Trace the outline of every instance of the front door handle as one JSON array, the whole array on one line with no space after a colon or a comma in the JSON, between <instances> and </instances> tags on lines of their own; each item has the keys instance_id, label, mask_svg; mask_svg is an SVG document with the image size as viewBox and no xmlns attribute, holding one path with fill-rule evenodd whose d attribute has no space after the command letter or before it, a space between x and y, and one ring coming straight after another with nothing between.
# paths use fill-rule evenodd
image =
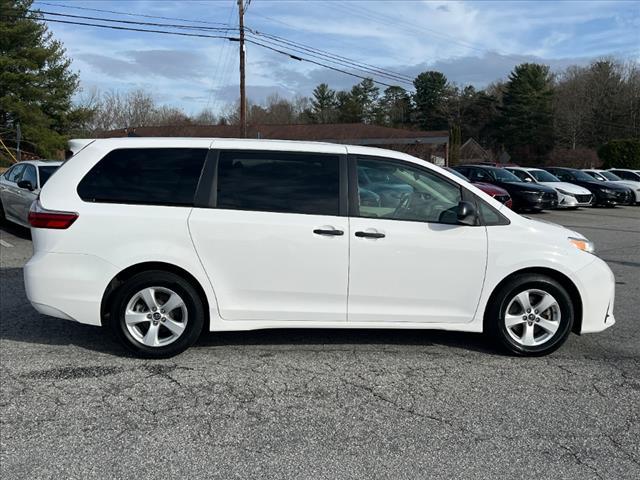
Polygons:
<instances>
[{"instance_id":1,"label":"front door handle","mask_svg":"<svg viewBox=\"0 0 640 480\"><path fill-rule=\"evenodd\" d=\"M344 231L335 229L326 229L320 228L318 229L314 229L313 232L314 234L321 235L336 236L340 236L344 235Z\"/></svg>"},{"instance_id":2,"label":"front door handle","mask_svg":"<svg viewBox=\"0 0 640 480\"><path fill-rule=\"evenodd\" d=\"M356 230L355 235L355 236L361 238L376 238L374 239L380 238L384 238L386 234L378 232L357 231Z\"/></svg>"}]
</instances>

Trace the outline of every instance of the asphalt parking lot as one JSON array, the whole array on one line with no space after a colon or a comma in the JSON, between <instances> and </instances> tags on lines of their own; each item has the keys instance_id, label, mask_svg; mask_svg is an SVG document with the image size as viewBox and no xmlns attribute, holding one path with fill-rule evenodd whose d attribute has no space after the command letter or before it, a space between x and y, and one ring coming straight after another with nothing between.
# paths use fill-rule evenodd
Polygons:
<instances>
[{"instance_id":1,"label":"asphalt parking lot","mask_svg":"<svg viewBox=\"0 0 640 480\"><path fill-rule=\"evenodd\" d=\"M534 218L563 224L588 236L616 274L617 283L616 326L600 334L570 337L566 345L551 356L532 359L511 358L494 351L481 335L424 331L315 331L283 330L205 335L191 350L171 360L145 361L130 357L99 329L39 315L27 302L20 270L32 252L27 231L6 226L1 232L0 327L0 392L1 478L27 478L152 478L451 478L640 479L640 229L640 207L541 213Z\"/></svg>"}]
</instances>

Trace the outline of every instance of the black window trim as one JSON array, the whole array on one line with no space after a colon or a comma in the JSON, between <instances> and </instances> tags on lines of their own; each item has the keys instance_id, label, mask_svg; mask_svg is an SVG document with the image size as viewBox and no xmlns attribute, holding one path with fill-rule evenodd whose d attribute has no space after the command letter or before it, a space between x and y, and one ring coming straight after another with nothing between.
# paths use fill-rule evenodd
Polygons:
<instances>
[{"instance_id":1,"label":"black window trim","mask_svg":"<svg viewBox=\"0 0 640 480\"><path fill-rule=\"evenodd\" d=\"M377 220L383 220L445 225L472 226L489 226L482 217L479 207L478 202L484 201L460 184L455 182L434 170L413 162L388 157L357 154L348 154L349 178L349 203L350 207L349 212L349 217ZM461 193L461 201L471 202L475 205L477 213L477 220L475 225L454 224L441 222L427 222L423 220L415 220L384 218L376 218L360 216L359 209L358 184L357 163L359 159L379 161L411 168L426 172L437 177L446 182L460 189ZM506 223L490 224L490 226L499 225L507 225L511 222L496 209L489 204L485 202L484 203L490 208Z\"/></svg>"},{"instance_id":2,"label":"black window trim","mask_svg":"<svg viewBox=\"0 0 640 480\"><path fill-rule=\"evenodd\" d=\"M349 209L347 178L347 153L335 153L304 151L259 149L231 148L212 148L207 156L200 180L196 191L194 208L218 209L218 176L219 160L221 152L238 152L242 153L253 152L267 153L271 155L284 154L291 154L339 157L339 211L338 215L294 212L279 212L264 210L247 210L233 209L237 211L248 211L262 213L277 214L300 215L326 216L347 217Z\"/></svg>"}]
</instances>

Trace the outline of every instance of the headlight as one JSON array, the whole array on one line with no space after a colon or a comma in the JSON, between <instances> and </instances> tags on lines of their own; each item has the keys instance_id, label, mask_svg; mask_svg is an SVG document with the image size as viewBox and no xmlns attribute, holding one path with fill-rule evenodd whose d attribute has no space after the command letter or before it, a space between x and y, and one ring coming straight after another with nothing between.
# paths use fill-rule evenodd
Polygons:
<instances>
[{"instance_id":1,"label":"headlight","mask_svg":"<svg viewBox=\"0 0 640 480\"><path fill-rule=\"evenodd\" d=\"M612 195L616 193L617 192L611 189L605 188L603 188L602 187L601 192L605 194Z\"/></svg>"},{"instance_id":2,"label":"headlight","mask_svg":"<svg viewBox=\"0 0 640 480\"><path fill-rule=\"evenodd\" d=\"M538 196L542 194L542 192L538 191L522 191L521 193L524 195L534 195Z\"/></svg>"},{"instance_id":3,"label":"headlight","mask_svg":"<svg viewBox=\"0 0 640 480\"><path fill-rule=\"evenodd\" d=\"M568 237L569 242L575 247L579 249L588 253L594 254L595 250L594 243L584 238Z\"/></svg>"},{"instance_id":4,"label":"headlight","mask_svg":"<svg viewBox=\"0 0 640 480\"><path fill-rule=\"evenodd\" d=\"M557 191L562 194L565 195L569 196L573 196L575 195L567 191L563 190L559 188L558 187Z\"/></svg>"}]
</instances>

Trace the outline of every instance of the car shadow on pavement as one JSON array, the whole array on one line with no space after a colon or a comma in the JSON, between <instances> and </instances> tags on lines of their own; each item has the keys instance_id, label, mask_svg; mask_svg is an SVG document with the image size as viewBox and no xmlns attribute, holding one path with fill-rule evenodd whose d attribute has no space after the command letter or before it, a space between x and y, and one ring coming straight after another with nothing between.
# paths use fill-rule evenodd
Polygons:
<instances>
[{"instance_id":1,"label":"car shadow on pavement","mask_svg":"<svg viewBox=\"0 0 640 480\"><path fill-rule=\"evenodd\" d=\"M393 346L421 346L425 347L440 346L469 351L498 354L497 350L481 334L425 330L358 329L272 329L266 330L231 332L204 332L196 344L198 348L233 346L338 346L342 348L368 346L384 347ZM105 329L47 316L40 314L29 304L24 290L22 268L6 268L1 270L0 287L0 339L42 345L73 345L85 349L118 356L132 356Z\"/></svg>"},{"instance_id":2,"label":"car shadow on pavement","mask_svg":"<svg viewBox=\"0 0 640 480\"><path fill-rule=\"evenodd\" d=\"M0 223L0 237L4 236L4 234L9 234L19 238L26 239L31 239L31 233L29 229L6 221Z\"/></svg>"}]
</instances>

